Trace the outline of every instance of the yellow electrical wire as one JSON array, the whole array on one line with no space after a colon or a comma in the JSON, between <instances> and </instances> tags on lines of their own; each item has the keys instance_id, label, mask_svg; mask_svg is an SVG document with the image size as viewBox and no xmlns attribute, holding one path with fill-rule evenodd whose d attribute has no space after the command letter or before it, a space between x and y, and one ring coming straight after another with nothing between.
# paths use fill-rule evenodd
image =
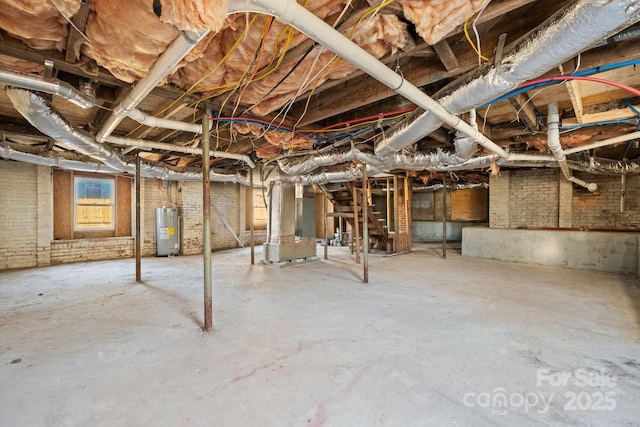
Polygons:
<instances>
[{"instance_id":1,"label":"yellow electrical wire","mask_svg":"<svg viewBox=\"0 0 640 427\"><path fill-rule=\"evenodd\" d=\"M311 98L317 89L327 77L339 58L336 54L334 56L327 66L327 69L321 77L317 79L317 81L315 85L308 95L303 112L300 117L296 123L293 127L295 129L297 125L304 117L306 115ZM366 11L358 20L352 29L348 37L351 41L352 40L358 28L361 24L364 19L369 15L377 13L378 11L394 2L396 0L387 0L379 5Z\"/></svg>"},{"instance_id":2,"label":"yellow electrical wire","mask_svg":"<svg viewBox=\"0 0 640 427\"><path fill-rule=\"evenodd\" d=\"M483 55L472 40L469 34L468 28L468 23L473 15L476 13L479 7L474 8L467 16L464 22L463 29L466 39L474 51L478 56L480 58L485 61L489 61L489 58Z\"/></svg>"},{"instance_id":3,"label":"yellow electrical wire","mask_svg":"<svg viewBox=\"0 0 640 427\"><path fill-rule=\"evenodd\" d=\"M298 130L299 132L304 133L311 133L309 134L319 133L343 132L350 129L360 127L371 124L374 124L391 121L411 114L413 111L402 113L389 117L384 117L347 125L343 127L324 130L318 129L310 129Z\"/></svg>"}]
</instances>

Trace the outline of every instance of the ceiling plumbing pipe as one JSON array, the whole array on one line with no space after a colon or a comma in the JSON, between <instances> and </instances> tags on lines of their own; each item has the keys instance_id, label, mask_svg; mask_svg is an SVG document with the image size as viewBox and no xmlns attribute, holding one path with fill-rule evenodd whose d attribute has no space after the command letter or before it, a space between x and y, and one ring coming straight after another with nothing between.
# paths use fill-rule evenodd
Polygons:
<instances>
[{"instance_id":1,"label":"ceiling plumbing pipe","mask_svg":"<svg viewBox=\"0 0 640 427\"><path fill-rule=\"evenodd\" d=\"M129 146L139 148L154 149L170 151L197 155L201 156L203 152L202 148L194 147L189 147L173 144L152 141L111 136L110 136L106 138L107 142L118 145ZM255 164L248 155L224 152L224 151L211 150L209 153L211 157L223 158L241 161L245 162L251 169L255 168Z\"/></svg>"},{"instance_id":2,"label":"ceiling plumbing pipe","mask_svg":"<svg viewBox=\"0 0 640 427\"><path fill-rule=\"evenodd\" d=\"M448 111L437 102L363 49L299 4L294 0L233 0L229 5L228 13L251 12L266 14L276 17L285 24L289 24L337 55L422 108L429 111L440 120L471 138L475 142L481 145L490 151L506 159L508 153L476 129Z\"/></svg>"},{"instance_id":3,"label":"ceiling plumbing pipe","mask_svg":"<svg viewBox=\"0 0 640 427\"><path fill-rule=\"evenodd\" d=\"M125 160L111 147L98 143L93 136L69 123L51 108L47 100L36 94L23 89L6 87L5 91L15 108L39 131L55 139L57 143L101 162L115 171L135 174L135 162ZM143 163L141 167L141 173L143 177L167 180L192 180L201 179L201 172L177 172L166 168ZM222 182L235 182L244 185L248 185L248 181L238 174L234 175L228 175L211 172L211 181Z\"/></svg>"},{"instance_id":4,"label":"ceiling plumbing pipe","mask_svg":"<svg viewBox=\"0 0 640 427\"><path fill-rule=\"evenodd\" d=\"M116 114L125 114L132 119L141 124L152 127L176 130L200 134L202 134L202 126L194 123L188 123L177 120L164 119L151 116L136 108L127 111L119 106L115 108Z\"/></svg>"},{"instance_id":5,"label":"ceiling plumbing pipe","mask_svg":"<svg viewBox=\"0 0 640 427\"><path fill-rule=\"evenodd\" d=\"M137 107L142 100L155 88L157 84L165 78L175 67L193 48L197 44L208 34L208 30L199 33L195 33L188 31L181 31L179 35L159 57L149 71L147 75L138 82L114 111L96 136L97 142L105 142L106 138L113 132L129 111Z\"/></svg>"},{"instance_id":6,"label":"ceiling plumbing pipe","mask_svg":"<svg viewBox=\"0 0 640 427\"><path fill-rule=\"evenodd\" d=\"M597 184L593 183L588 183L580 179L573 176L568 164L564 150L563 150L560 142L559 127L560 120L558 112L558 105L557 101L552 103L548 104L547 127L547 140L548 146L557 161L562 172L566 179L587 189L591 192L597 191Z\"/></svg>"},{"instance_id":7,"label":"ceiling plumbing pipe","mask_svg":"<svg viewBox=\"0 0 640 427\"><path fill-rule=\"evenodd\" d=\"M564 154L568 155L590 150L593 149L607 146L629 141L636 139L640 139L640 131L639 131L599 141L593 143L571 148L564 150Z\"/></svg>"},{"instance_id":8,"label":"ceiling plumbing pipe","mask_svg":"<svg viewBox=\"0 0 640 427\"><path fill-rule=\"evenodd\" d=\"M526 38L510 51L499 58L494 59L497 63L488 65L464 76L441 90L434 96L445 109L454 114L461 114L486 103L515 89L525 81L536 78L573 57L640 19L640 3L636 0L580 0L573 3ZM418 104L426 111L410 123L378 141L375 149L377 154L384 156L409 146L438 129L442 124L435 116L435 112Z\"/></svg>"},{"instance_id":9,"label":"ceiling plumbing pipe","mask_svg":"<svg viewBox=\"0 0 640 427\"><path fill-rule=\"evenodd\" d=\"M95 104L95 98L85 95L69 84L60 80L51 78L44 78L39 76L26 74L22 73L18 73L0 68L0 82L4 83L11 86L38 91L59 96L84 109L92 108Z\"/></svg>"}]
</instances>

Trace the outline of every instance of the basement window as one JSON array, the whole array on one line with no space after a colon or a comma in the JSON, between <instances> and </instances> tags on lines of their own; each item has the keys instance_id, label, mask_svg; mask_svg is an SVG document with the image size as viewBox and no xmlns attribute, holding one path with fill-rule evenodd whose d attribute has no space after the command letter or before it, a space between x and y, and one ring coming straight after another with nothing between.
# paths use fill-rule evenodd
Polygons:
<instances>
[{"instance_id":1,"label":"basement window","mask_svg":"<svg viewBox=\"0 0 640 427\"><path fill-rule=\"evenodd\" d=\"M54 239L61 240L117 237L132 236L132 182L131 177L54 169L53 174L53 217Z\"/></svg>"},{"instance_id":2,"label":"basement window","mask_svg":"<svg viewBox=\"0 0 640 427\"><path fill-rule=\"evenodd\" d=\"M107 179L80 177L74 177L74 230L78 231L89 230L110 230L114 229L115 183L113 179Z\"/></svg>"},{"instance_id":3,"label":"basement window","mask_svg":"<svg viewBox=\"0 0 640 427\"><path fill-rule=\"evenodd\" d=\"M253 191L247 190L246 194L247 196L246 203L247 201L246 220L246 229L250 230L250 216L248 207L250 202L250 197L253 197L253 214L254 230L266 230L267 226L267 211L265 201L263 195L262 188L253 188Z\"/></svg>"}]
</instances>

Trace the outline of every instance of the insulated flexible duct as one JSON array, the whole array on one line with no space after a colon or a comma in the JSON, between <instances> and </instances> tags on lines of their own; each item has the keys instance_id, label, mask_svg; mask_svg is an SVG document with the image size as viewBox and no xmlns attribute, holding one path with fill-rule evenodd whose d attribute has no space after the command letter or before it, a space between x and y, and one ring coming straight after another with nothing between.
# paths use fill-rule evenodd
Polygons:
<instances>
[{"instance_id":1,"label":"insulated flexible duct","mask_svg":"<svg viewBox=\"0 0 640 427\"><path fill-rule=\"evenodd\" d=\"M526 81L537 77L568 60L588 48L640 19L640 3L636 0L583 0L575 2L501 58L496 59L500 62L482 68L472 73L444 88L435 97L443 107L453 114L463 114L513 90ZM428 109L408 125L377 141L375 150L378 155L385 156L411 145L434 131L443 124Z\"/></svg>"},{"instance_id":2,"label":"insulated flexible duct","mask_svg":"<svg viewBox=\"0 0 640 427\"><path fill-rule=\"evenodd\" d=\"M98 143L93 136L69 123L53 110L46 99L26 90L7 87L5 91L15 108L39 131L53 138L62 145L99 161L115 171L135 174L135 163L126 161L110 147ZM176 172L165 168L142 163L141 168L141 176L148 178L156 178L166 180L192 180L201 178L201 173L195 172ZM238 175L227 175L211 172L211 181L222 182L234 182L248 185L247 179Z\"/></svg>"}]
</instances>

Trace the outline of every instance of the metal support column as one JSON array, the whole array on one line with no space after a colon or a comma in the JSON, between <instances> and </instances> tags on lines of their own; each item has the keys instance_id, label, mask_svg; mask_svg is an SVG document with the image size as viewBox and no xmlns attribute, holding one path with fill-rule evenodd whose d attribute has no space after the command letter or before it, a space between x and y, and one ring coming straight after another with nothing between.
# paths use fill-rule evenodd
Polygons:
<instances>
[{"instance_id":1,"label":"metal support column","mask_svg":"<svg viewBox=\"0 0 640 427\"><path fill-rule=\"evenodd\" d=\"M324 259L327 260L328 258L328 218L327 220L328 212L328 197L326 191L323 190L324 196L323 214L324 220Z\"/></svg>"},{"instance_id":2,"label":"metal support column","mask_svg":"<svg viewBox=\"0 0 640 427\"><path fill-rule=\"evenodd\" d=\"M205 113L202 117L202 148L203 152L202 159L203 185L203 251L204 273L204 325L203 330L209 333L212 329L212 282L211 259L211 227L210 223L211 215L210 154L210 143L209 116Z\"/></svg>"},{"instance_id":3,"label":"metal support column","mask_svg":"<svg viewBox=\"0 0 640 427\"><path fill-rule=\"evenodd\" d=\"M442 237L443 241L442 254L443 259L446 259L446 247L447 243L446 234L446 220L447 210L446 206L447 198L447 192L446 171L443 175L443 202L442 223L443 230L442 231L443 235Z\"/></svg>"},{"instance_id":4,"label":"metal support column","mask_svg":"<svg viewBox=\"0 0 640 427\"><path fill-rule=\"evenodd\" d=\"M367 177L366 164L362 164L363 177L362 178L363 182L362 201L363 235L363 282L368 284L368 258L369 246L368 223L368 181Z\"/></svg>"},{"instance_id":5,"label":"metal support column","mask_svg":"<svg viewBox=\"0 0 640 427\"><path fill-rule=\"evenodd\" d=\"M393 188L394 218L394 235L395 237L393 243L394 248L393 250L394 254L399 252L399 245L398 243L400 238L399 225L399 195L398 178L397 174L394 174L393 181Z\"/></svg>"},{"instance_id":6,"label":"metal support column","mask_svg":"<svg viewBox=\"0 0 640 427\"><path fill-rule=\"evenodd\" d=\"M139 154L136 157L136 176L135 181L136 203L135 247L135 251L136 261L135 259L136 282L140 283L142 282L141 273L141 202L141 183L140 160Z\"/></svg>"},{"instance_id":7,"label":"metal support column","mask_svg":"<svg viewBox=\"0 0 640 427\"><path fill-rule=\"evenodd\" d=\"M356 263L359 264L360 262L359 227L358 201L356 182L352 182L353 198L354 221L353 232L353 242L354 246Z\"/></svg>"},{"instance_id":8,"label":"metal support column","mask_svg":"<svg viewBox=\"0 0 640 427\"><path fill-rule=\"evenodd\" d=\"M255 253L254 230L254 189L253 170L249 169L249 189L246 191L250 191L250 194L248 198L249 202L248 211L249 209L250 233L250 257L251 265L255 265Z\"/></svg>"}]
</instances>

